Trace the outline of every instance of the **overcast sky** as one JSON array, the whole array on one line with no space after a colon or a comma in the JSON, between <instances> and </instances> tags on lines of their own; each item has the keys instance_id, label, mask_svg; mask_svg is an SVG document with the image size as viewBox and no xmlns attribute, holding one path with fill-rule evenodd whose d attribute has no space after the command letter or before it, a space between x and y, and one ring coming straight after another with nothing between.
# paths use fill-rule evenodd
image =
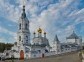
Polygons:
<instances>
[{"instance_id":1,"label":"overcast sky","mask_svg":"<svg viewBox=\"0 0 84 62\"><path fill-rule=\"evenodd\" d=\"M30 23L30 27L31 37L32 40L32 34L34 31L37 32L37 30L39 27L40 26L43 30L47 32L47 37L51 43L53 40L55 35L57 34L60 41L62 42L66 42L66 37L68 37L74 30L78 36L82 36L83 39L84 37L84 0L24 0L26 1L25 5L26 7L26 11L27 17ZM12 43L18 40L16 40L17 38L17 34L16 34L18 30L17 29L18 23L17 25L20 15L21 17L22 9L23 1L21 0L0 0L0 42L10 42Z\"/></svg>"}]
</instances>

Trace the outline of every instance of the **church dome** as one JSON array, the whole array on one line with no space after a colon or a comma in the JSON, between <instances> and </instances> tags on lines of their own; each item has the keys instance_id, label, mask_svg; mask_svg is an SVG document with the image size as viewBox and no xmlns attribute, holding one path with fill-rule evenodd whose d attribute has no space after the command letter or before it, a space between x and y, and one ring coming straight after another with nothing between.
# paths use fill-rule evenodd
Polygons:
<instances>
[{"instance_id":1,"label":"church dome","mask_svg":"<svg viewBox=\"0 0 84 62\"><path fill-rule=\"evenodd\" d=\"M40 28L36 31L38 31L38 33L42 33L42 29Z\"/></svg>"},{"instance_id":2,"label":"church dome","mask_svg":"<svg viewBox=\"0 0 84 62\"><path fill-rule=\"evenodd\" d=\"M33 43L37 45L41 45L42 47L42 45L46 46L50 46L49 45L48 39L47 39L43 37L39 37L41 38L37 37L33 39Z\"/></svg>"}]
</instances>

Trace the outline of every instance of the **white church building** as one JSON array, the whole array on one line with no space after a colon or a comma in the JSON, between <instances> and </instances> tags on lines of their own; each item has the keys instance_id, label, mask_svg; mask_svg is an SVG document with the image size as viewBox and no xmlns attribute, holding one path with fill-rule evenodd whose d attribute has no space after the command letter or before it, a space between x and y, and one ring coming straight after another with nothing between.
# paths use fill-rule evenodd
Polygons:
<instances>
[{"instance_id":1,"label":"white church building","mask_svg":"<svg viewBox=\"0 0 84 62\"><path fill-rule=\"evenodd\" d=\"M49 41L46 36L46 32L43 32L41 28L40 27L37 31L38 34L37 35L34 31L33 35L34 33L34 38L32 39L32 43L31 45L30 38L30 34L29 25L29 21L26 16L25 10L25 6L23 6L23 10L20 18L18 22L18 27L17 38L18 38L16 43L15 41L13 48L12 46L11 50L5 50L3 54L4 54L5 58L11 58L12 57L21 59L25 59L36 58L48 56L59 54L70 52L80 50L82 47L82 41L81 37L77 36L75 32L73 32L70 36L66 38L67 42L68 43L61 43L59 40L57 34L55 37L53 41L51 42L53 42L53 46L50 46ZM42 36L43 35L45 36Z\"/></svg>"}]
</instances>

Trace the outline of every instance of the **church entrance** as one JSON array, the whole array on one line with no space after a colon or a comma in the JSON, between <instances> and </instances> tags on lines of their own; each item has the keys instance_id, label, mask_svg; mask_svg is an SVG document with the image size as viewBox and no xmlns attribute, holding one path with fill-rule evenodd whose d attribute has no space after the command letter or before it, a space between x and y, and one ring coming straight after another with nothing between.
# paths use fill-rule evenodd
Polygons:
<instances>
[{"instance_id":1,"label":"church entrance","mask_svg":"<svg viewBox=\"0 0 84 62\"><path fill-rule=\"evenodd\" d=\"M44 58L44 54L42 54L42 58Z\"/></svg>"},{"instance_id":2,"label":"church entrance","mask_svg":"<svg viewBox=\"0 0 84 62\"><path fill-rule=\"evenodd\" d=\"M22 49L20 52L20 59L23 60L24 58L24 53Z\"/></svg>"}]
</instances>

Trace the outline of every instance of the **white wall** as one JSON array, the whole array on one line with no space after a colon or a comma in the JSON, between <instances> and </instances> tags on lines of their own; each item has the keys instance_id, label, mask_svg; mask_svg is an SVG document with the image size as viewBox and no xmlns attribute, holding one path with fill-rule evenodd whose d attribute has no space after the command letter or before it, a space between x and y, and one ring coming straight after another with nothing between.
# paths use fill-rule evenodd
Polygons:
<instances>
[{"instance_id":1,"label":"white wall","mask_svg":"<svg viewBox=\"0 0 84 62\"><path fill-rule=\"evenodd\" d=\"M67 42L71 43L75 43L75 39L67 39Z\"/></svg>"}]
</instances>

